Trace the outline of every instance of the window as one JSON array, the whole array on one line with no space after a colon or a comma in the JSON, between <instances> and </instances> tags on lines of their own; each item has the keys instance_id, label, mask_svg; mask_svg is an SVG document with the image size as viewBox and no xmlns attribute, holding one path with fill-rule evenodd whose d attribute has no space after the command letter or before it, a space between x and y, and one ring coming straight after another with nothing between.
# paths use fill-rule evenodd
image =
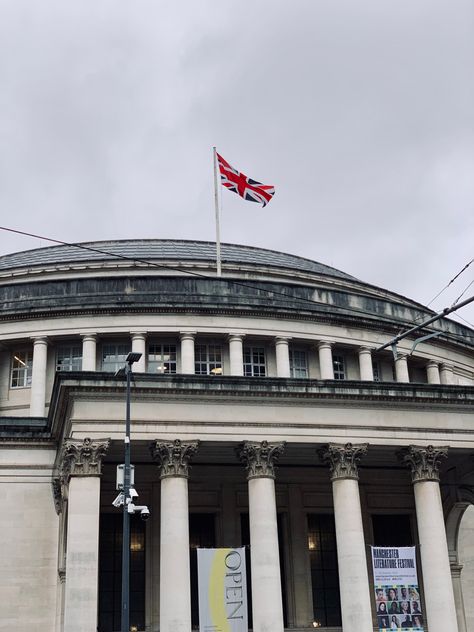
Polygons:
<instances>
[{"instance_id":1,"label":"window","mask_svg":"<svg viewBox=\"0 0 474 632\"><path fill-rule=\"evenodd\" d=\"M292 349L290 348L289 354L290 364L290 373L292 377L299 378L308 378L307 355L305 351Z\"/></svg>"},{"instance_id":2,"label":"window","mask_svg":"<svg viewBox=\"0 0 474 632\"><path fill-rule=\"evenodd\" d=\"M382 377L380 363L377 361L372 360L373 374L373 378L375 382L379 382L382 381L381 375Z\"/></svg>"},{"instance_id":3,"label":"window","mask_svg":"<svg viewBox=\"0 0 474 632\"><path fill-rule=\"evenodd\" d=\"M333 355L333 360L334 380L346 380L345 358L341 355Z\"/></svg>"},{"instance_id":4,"label":"window","mask_svg":"<svg viewBox=\"0 0 474 632\"><path fill-rule=\"evenodd\" d=\"M32 372L32 351L28 350L23 350L21 351L17 351L13 353L11 379L11 388L17 388L27 387L31 386Z\"/></svg>"},{"instance_id":5,"label":"window","mask_svg":"<svg viewBox=\"0 0 474 632\"><path fill-rule=\"evenodd\" d=\"M195 346L195 373L198 375L218 375L222 374L222 360L221 347L218 345L205 345L199 344Z\"/></svg>"},{"instance_id":6,"label":"window","mask_svg":"<svg viewBox=\"0 0 474 632\"><path fill-rule=\"evenodd\" d=\"M244 347L244 376L249 376L253 377L258 376L266 376L265 349L262 347Z\"/></svg>"},{"instance_id":7,"label":"window","mask_svg":"<svg viewBox=\"0 0 474 632\"><path fill-rule=\"evenodd\" d=\"M102 348L102 370L108 372L115 372L119 369L124 366L127 356L130 351L130 346L127 344L104 344Z\"/></svg>"},{"instance_id":8,"label":"window","mask_svg":"<svg viewBox=\"0 0 474 632\"><path fill-rule=\"evenodd\" d=\"M309 514L308 519L308 545L310 561L313 601L313 614L315 623L320 624L315 627L341 626L341 618L339 584L337 555L334 519L333 515L317 514Z\"/></svg>"},{"instance_id":9,"label":"window","mask_svg":"<svg viewBox=\"0 0 474 632\"><path fill-rule=\"evenodd\" d=\"M148 373L169 374L176 374L177 358L176 345L172 344L150 344L148 348Z\"/></svg>"},{"instance_id":10,"label":"window","mask_svg":"<svg viewBox=\"0 0 474 632\"><path fill-rule=\"evenodd\" d=\"M80 371L82 368L82 350L80 346L66 346L58 348L56 358L56 371Z\"/></svg>"},{"instance_id":11,"label":"window","mask_svg":"<svg viewBox=\"0 0 474 632\"><path fill-rule=\"evenodd\" d=\"M118 514L101 514L100 519L99 565L99 610L98 617L99 621L98 630L110 632L121 629L121 592L122 570L122 516ZM130 530L130 625L135 626L139 630L145 630L145 523L135 514L131 517Z\"/></svg>"}]
</instances>

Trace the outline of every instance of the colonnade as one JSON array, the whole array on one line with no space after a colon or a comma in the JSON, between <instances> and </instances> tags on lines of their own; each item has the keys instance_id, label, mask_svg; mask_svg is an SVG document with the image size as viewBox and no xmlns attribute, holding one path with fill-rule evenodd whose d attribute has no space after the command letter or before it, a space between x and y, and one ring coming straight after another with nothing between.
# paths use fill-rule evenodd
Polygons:
<instances>
[{"instance_id":1,"label":"colonnade","mask_svg":"<svg viewBox=\"0 0 474 632\"><path fill-rule=\"evenodd\" d=\"M62 451L61 472L62 485L68 488L68 523L66 565L64 632L91 632L96 629L99 525L99 503L101 463L109 444L109 440L97 441L66 440ZM160 632L191 632L189 548L188 485L190 461L199 448L199 441L165 441L157 439L151 446L152 457L158 464L161 482L160 545ZM246 441L238 446L237 453L247 472L248 485L253 614L254 632L284 632L277 526L277 511L275 493L275 463L286 447L284 443ZM347 632L373 632L373 617L359 489L358 463L368 451L368 444L332 444L319 448L320 459L328 465L332 482L343 630ZM457 632L458 628L439 484L439 463L447 454L447 448L412 445L399 452L399 459L410 469L414 490L424 587L425 610L430 632Z\"/></svg>"},{"instance_id":2,"label":"colonnade","mask_svg":"<svg viewBox=\"0 0 474 632\"><path fill-rule=\"evenodd\" d=\"M33 338L33 354L30 407L30 416L45 416L46 391L47 354L49 339L43 336ZM241 377L244 373L244 345L245 335L238 333L230 333L227 337L229 353L229 375ZM276 377L286 378L290 377L290 347L292 338L287 336L275 336L273 340L276 364ZM181 374L195 374L195 344L197 332L193 331L180 332ZM312 343L318 354L320 379L325 380L334 380L333 350L335 343L326 340ZM82 371L97 371L97 351L98 335L94 333L82 334ZM429 360L426 366L428 384L453 384L453 366ZM367 346L352 347L358 354L360 379L364 381L374 381L374 375L372 357L372 349ZM142 354L140 359L133 367L134 372L146 372L146 354L147 332L139 331L130 333L131 350ZM409 382L407 355L399 354L395 361L395 378L397 382Z\"/></svg>"}]
</instances>

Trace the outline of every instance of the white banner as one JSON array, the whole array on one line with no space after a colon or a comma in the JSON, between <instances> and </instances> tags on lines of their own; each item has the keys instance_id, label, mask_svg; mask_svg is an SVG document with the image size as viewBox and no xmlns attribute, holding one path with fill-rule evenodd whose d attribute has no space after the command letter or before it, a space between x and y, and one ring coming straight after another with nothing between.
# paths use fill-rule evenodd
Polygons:
<instances>
[{"instance_id":1,"label":"white banner","mask_svg":"<svg viewBox=\"0 0 474 632\"><path fill-rule=\"evenodd\" d=\"M417 575L415 547L371 547L374 578L375 601L377 612L378 627L380 632L386 632L394 630L403 630L417 632L423 631L424 619L422 611Z\"/></svg>"},{"instance_id":2,"label":"white banner","mask_svg":"<svg viewBox=\"0 0 474 632\"><path fill-rule=\"evenodd\" d=\"M247 592L246 579L245 548L198 549L198 578L199 600L199 625L200 632L248 632L247 611Z\"/></svg>"}]
</instances>

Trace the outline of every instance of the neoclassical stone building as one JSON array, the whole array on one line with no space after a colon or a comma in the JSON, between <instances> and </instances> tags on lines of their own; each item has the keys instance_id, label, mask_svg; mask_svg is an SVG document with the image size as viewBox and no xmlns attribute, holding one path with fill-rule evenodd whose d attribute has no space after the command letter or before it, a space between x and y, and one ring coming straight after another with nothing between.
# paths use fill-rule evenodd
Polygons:
<instances>
[{"instance_id":1,"label":"neoclassical stone building","mask_svg":"<svg viewBox=\"0 0 474 632\"><path fill-rule=\"evenodd\" d=\"M114 375L132 349L143 356L133 367L131 451L139 500L150 508L151 520L131 522L131 621L133 631L188 632L198 625L196 547L247 546L251 611L249 626L258 632L307 631L316 627L326 631L367 632L378 629L369 545L416 546L420 585L420 609L429 632L464 632L473 631L474 525L471 505L474 500L474 331L446 318L420 331L423 341L406 338L394 349L376 350L396 335L433 315L422 305L322 264L278 252L224 244L222 277L216 278L213 243L145 240L86 243L83 248L56 246L0 257L0 481L2 554L0 630L70 632L114 632L120 629L121 511L114 507L117 465L123 462L125 401L124 378Z\"/></svg>"}]
</instances>

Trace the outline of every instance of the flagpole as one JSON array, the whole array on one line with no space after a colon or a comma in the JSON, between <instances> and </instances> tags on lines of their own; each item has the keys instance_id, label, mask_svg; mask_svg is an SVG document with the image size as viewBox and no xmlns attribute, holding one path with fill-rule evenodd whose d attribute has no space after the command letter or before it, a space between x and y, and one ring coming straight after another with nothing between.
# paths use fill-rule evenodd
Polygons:
<instances>
[{"instance_id":1,"label":"flagpole","mask_svg":"<svg viewBox=\"0 0 474 632\"><path fill-rule=\"evenodd\" d=\"M221 275L221 254L220 231L220 215L219 210L218 187L217 162L217 155L216 148L214 145L213 150L214 176L214 185L215 193L214 191L215 201L215 212L216 234L216 256L217 276L220 277Z\"/></svg>"}]
</instances>

